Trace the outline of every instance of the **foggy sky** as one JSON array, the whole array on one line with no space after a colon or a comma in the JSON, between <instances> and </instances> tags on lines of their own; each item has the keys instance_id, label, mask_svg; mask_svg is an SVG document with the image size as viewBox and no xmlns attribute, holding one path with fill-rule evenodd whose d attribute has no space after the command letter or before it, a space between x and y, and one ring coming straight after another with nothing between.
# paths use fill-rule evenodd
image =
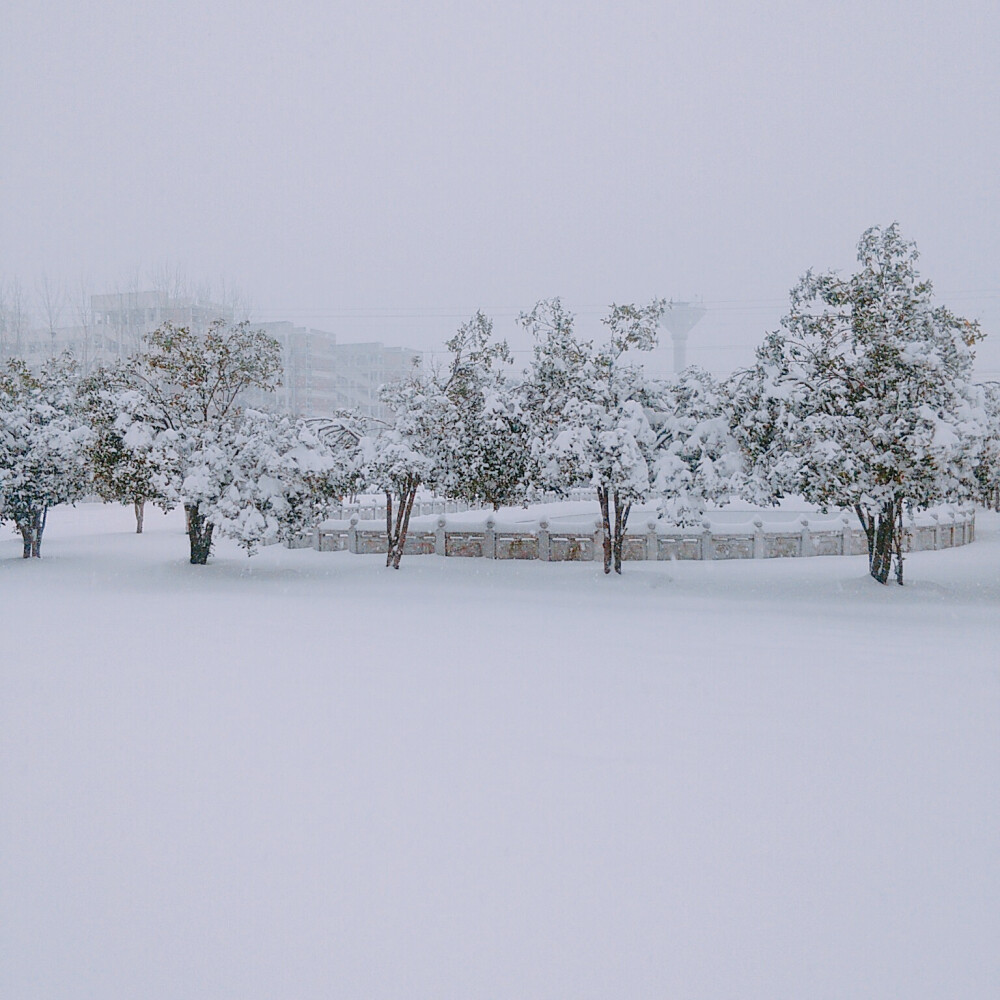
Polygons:
<instances>
[{"instance_id":1,"label":"foggy sky","mask_svg":"<svg viewBox=\"0 0 1000 1000\"><path fill-rule=\"evenodd\" d=\"M752 348L778 322L795 279L808 267L851 269L858 237L868 225L895 222L921 249L923 270L947 305L982 322L993 337L980 350L980 370L1000 376L1000 221L997 205L999 17L996 3L702 3L628 2L371 3L53 2L4 0L0 49L0 281L18 277L30 293L43 274L102 292L138 269L179 264L192 281L228 279L249 292L257 319L289 319L335 332L342 341L374 339L432 349L478 306L495 316L498 332L527 347L512 318L539 298L560 294L590 333L608 302L701 297L710 311L690 339L689 360L721 373L750 360Z\"/></svg>"}]
</instances>

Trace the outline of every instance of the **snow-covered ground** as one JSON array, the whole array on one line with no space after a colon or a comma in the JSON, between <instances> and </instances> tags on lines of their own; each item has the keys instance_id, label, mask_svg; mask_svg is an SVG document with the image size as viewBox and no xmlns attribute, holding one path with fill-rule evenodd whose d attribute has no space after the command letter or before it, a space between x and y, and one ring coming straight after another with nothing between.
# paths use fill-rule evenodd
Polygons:
<instances>
[{"instance_id":1,"label":"snow-covered ground","mask_svg":"<svg viewBox=\"0 0 1000 1000\"><path fill-rule=\"evenodd\" d=\"M1000 984L1000 519L980 511L975 545L909 556L905 589L870 582L864 558L627 564L623 578L603 578L599 565L404 557L399 573L383 569L384 557L269 548L251 561L225 541L208 567L188 566L181 516L148 512L146 534L135 536L128 509L89 505L51 512L41 560L21 561L19 539L3 527L0 578L5 626L0 646L0 996L14 1000L86 998L588 998L996 998Z\"/></svg>"}]
</instances>

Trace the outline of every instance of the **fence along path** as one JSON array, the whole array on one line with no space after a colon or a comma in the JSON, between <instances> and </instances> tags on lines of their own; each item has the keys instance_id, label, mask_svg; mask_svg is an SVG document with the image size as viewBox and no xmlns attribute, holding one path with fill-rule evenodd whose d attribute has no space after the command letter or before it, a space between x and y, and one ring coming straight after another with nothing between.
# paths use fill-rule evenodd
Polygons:
<instances>
[{"instance_id":1,"label":"fence along path","mask_svg":"<svg viewBox=\"0 0 1000 1000\"><path fill-rule=\"evenodd\" d=\"M712 560L866 554L867 539L851 514L802 516L777 522L765 520L767 512L726 512L728 523L706 517L699 526L683 528L641 513L624 537L623 558L627 560ZM416 506L404 550L405 554L552 561L589 561L603 558L603 526L588 514L555 519L544 516L519 523L484 512L485 517L454 517L450 525L448 515L471 512L468 505L435 499ZM313 547L321 551L346 551L358 554L386 553L387 543L384 527L385 507L361 504L339 511L348 516L324 522L317 530L291 544L295 547ZM956 509L944 508L918 514L905 527L905 550L909 552L943 549L971 543L975 536L975 514L972 506ZM746 513L746 520L730 520L732 514Z\"/></svg>"}]
</instances>

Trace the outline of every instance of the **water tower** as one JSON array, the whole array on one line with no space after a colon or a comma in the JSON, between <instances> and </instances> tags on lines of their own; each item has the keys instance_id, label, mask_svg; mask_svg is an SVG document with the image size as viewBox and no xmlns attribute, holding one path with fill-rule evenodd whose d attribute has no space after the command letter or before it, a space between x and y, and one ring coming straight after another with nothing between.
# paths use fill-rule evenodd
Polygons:
<instances>
[{"instance_id":1,"label":"water tower","mask_svg":"<svg viewBox=\"0 0 1000 1000\"><path fill-rule=\"evenodd\" d=\"M675 374L683 371L686 366L686 345L689 332L698 322L706 312L705 306L691 302L678 302L670 301L662 317L662 323L670 333L673 343L673 362Z\"/></svg>"}]
</instances>

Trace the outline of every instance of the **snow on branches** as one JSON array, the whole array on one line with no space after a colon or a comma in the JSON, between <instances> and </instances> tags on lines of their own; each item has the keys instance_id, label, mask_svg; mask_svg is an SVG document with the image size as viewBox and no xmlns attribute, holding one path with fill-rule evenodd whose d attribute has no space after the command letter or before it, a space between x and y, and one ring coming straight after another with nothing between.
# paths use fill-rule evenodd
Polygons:
<instances>
[{"instance_id":1,"label":"snow on branches","mask_svg":"<svg viewBox=\"0 0 1000 1000\"><path fill-rule=\"evenodd\" d=\"M688 524L703 515L708 504L723 503L740 493L743 487L742 456L730 430L730 399L728 393L707 372L692 366L680 374L675 381L661 384L653 404L652 423L656 434L653 491L660 499L661 516L674 523Z\"/></svg>"},{"instance_id":2,"label":"snow on branches","mask_svg":"<svg viewBox=\"0 0 1000 1000\"><path fill-rule=\"evenodd\" d=\"M524 498L528 453L528 433L527 418L517 391L508 373L512 358L506 341L493 341L493 323L482 312L478 312L446 343L451 356L446 372L434 375L440 390L440 408L438 430L438 454L440 467L436 479L438 488L447 495L473 503L486 503L494 508L519 502Z\"/></svg>"},{"instance_id":3,"label":"snow on branches","mask_svg":"<svg viewBox=\"0 0 1000 1000\"><path fill-rule=\"evenodd\" d=\"M987 506L1000 511L1000 382L988 382L977 386L983 411L985 430L979 460L976 467L976 480L980 500Z\"/></svg>"},{"instance_id":4,"label":"snow on branches","mask_svg":"<svg viewBox=\"0 0 1000 1000\"><path fill-rule=\"evenodd\" d=\"M539 302L531 312L520 315L520 323L535 339L534 356L525 392L532 425L530 454L532 481L543 488L564 492L577 485L593 485L598 492L604 528L604 572L621 572L623 540L632 503L647 498L652 488L652 458L656 438L646 411L654 394L642 368L625 357L630 350L649 351L656 345L656 327L666 305L659 299L644 307L613 305L603 321L610 333L608 343L600 349L574 335L572 314L564 310L558 298Z\"/></svg>"},{"instance_id":5,"label":"snow on branches","mask_svg":"<svg viewBox=\"0 0 1000 1000\"><path fill-rule=\"evenodd\" d=\"M39 557L48 509L60 503L73 502L83 497L88 487L89 473L86 452L93 436L78 402L78 368L70 356L66 354L47 361L34 373L22 360L11 360L0 376L0 519L12 519L23 538L25 558Z\"/></svg>"},{"instance_id":6,"label":"snow on branches","mask_svg":"<svg viewBox=\"0 0 1000 1000\"><path fill-rule=\"evenodd\" d=\"M142 532L145 505L149 500L167 507L152 481L153 468L143 452L126 446L116 423L123 408L122 397L128 390L127 368L120 364L109 368L98 368L83 380L81 387L81 401L94 433L88 451L93 488L104 501L131 504L135 513L137 534Z\"/></svg>"},{"instance_id":7,"label":"snow on branches","mask_svg":"<svg viewBox=\"0 0 1000 1000\"><path fill-rule=\"evenodd\" d=\"M970 383L974 344L981 336L977 325L933 304L931 283L918 277L916 245L901 239L896 225L866 230L858 245L859 272L845 279L834 273L807 273L791 292L790 312L757 351L757 364L737 381L734 429L752 463L758 498L798 492L813 503L854 508L868 536L871 575L884 584L895 555L897 581L902 583L903 507L924 508L937 502L967 497L973 485L982 428L982 412Z\"/></svg>"},{"instance_id":8,"label":"snow on branches","mask_svg":"<svg viewBox=\"0 0 1000 1000\"><path fill-rule=\"evenodd\" d=\"M335 463L312 430L288 417L258 410L242 411L240 397L246 389L274 390L281 370L279 343L243 323L230 328L215 322L203 336L184 328L163 326L148 337L148 351L131 361L115 427L125 448L142 456L150 470L150 481L164 504L182 504L186 512L192 564L204 564L209 557L214 529L234 538L252 554L259 545L291 537L319 518L325 503L336 489Z\"/></svg>"},{"instance_id":9,"label":"snow on branches","mask_svg":"<svg viewBox=\"0 0 1000 1000\"><path fill-rule=\"evenodd\" d=\"M359 482L383 492L386 498L387 566L398 569L405 545L411 514L417 491L424 484L433 485L440 467L438 450L440 417L445 405L443 394L433 378L415 371L404 379L383 386L380 395L392 415L389 423L372 429L359 440L356 452L356 469Z\"/></svg>"}]
</instances>

